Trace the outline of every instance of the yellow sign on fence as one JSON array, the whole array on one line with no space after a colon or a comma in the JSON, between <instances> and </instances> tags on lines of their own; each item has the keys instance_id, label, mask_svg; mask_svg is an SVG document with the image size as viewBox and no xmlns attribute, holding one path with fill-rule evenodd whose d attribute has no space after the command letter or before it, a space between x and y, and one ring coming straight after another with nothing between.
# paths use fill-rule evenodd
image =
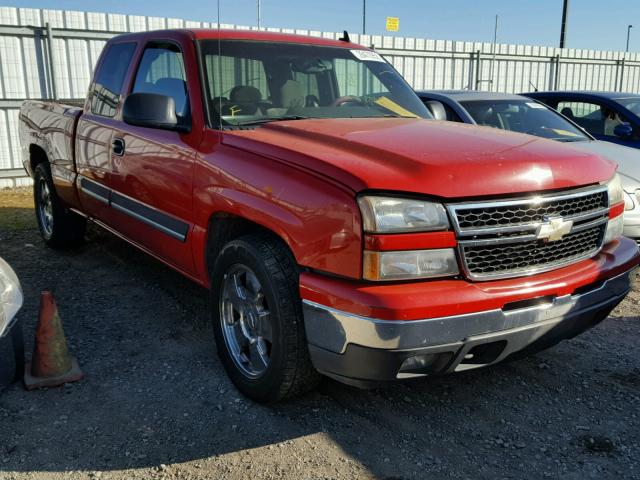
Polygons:
<instances>
[{"instance_id":1,"label":"yellow sign on fence","mask_svg":"<svg viewBox=\"0 0 640 480\"><path fill-rule=\"evenodd\" d=\"M399 17L386 17L386 30L388 31L395 32L399 31Z\"/></svg>"}]
</instances>

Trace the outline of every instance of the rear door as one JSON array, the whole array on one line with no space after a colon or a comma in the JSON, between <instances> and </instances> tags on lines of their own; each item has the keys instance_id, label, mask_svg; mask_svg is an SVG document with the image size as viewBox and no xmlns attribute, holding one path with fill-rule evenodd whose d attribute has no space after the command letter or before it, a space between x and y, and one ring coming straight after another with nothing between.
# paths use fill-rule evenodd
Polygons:
<instances>
[{"instance_id":1,"label":"rear door","mask_svg":"<svg viewBox=\"0 0 640 480\"><path fill-rule=\"evenodd\" d=\"M144 44L128 89L129 93L153 93L173 97L176 107L176 115L182 125L194 127L188 133L121 124L114 132L114 141L118 141L123 150L113 160L114 170L112 180L111 205L114 212L114 227L131 240L189 274L195 270L189 239L193 224L192 200L195 151L201 137L201 129L192 125L192 109L188 92L188 78L182 44L173 40L154 41ZM195 78L191 78L198 89L199 84ZM197 77L195 72L188 77Z\"/></svg>"},{"instance_id":2,"label":"rear door","mask_svg":"<svg viewBox=\"0 0 640 480\"><path fill-rule=\"evenodd\" d=\"M107 224L111 223L111 211L109 207L109 190L111 185L114 167L113 163L114 143L114 132L120 128L119 112L121 105L123 87L137 44L132 41L110 43L101 57L85 105L85 110L78 123L76 138L76 163L78 174L77 182L80 201L85 212Z\"/></svg>"}]
</instances>

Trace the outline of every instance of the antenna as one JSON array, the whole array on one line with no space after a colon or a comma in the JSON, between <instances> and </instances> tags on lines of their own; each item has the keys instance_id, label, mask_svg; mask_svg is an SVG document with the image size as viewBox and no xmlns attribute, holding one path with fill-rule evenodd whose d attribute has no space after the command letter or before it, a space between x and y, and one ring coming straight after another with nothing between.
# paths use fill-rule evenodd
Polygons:
<instances>
[{"instance_id":1,"label":"antenna","mask_svg":"<svg viewBox=\"0 0 640 480\"><path fill-rule=\"evenodd\" d=\"M538 88L537 87L533 82L529 80L529 83L531 87L533 87L535 92L538 92Z\"/></svg>"},{"instance_id":2,"label":"antenna","mask_svg":"<svg viewBox=\"0 0 640 480\"><path fill-rule=\"evenodd\" d=\"M498 36L499 20L499 15L496 14L495 18L494 35L492 47L492 57L490 67L490 90L492 90L496 84L494 81L494 71L496 58L497 40Z\"/></svg>"},{"instance_id":3,"label":"antenna","mask_svg":"<svg viewBox=\"0 0 640 480\"><path fill-rule=\"evenodd\" d=\"M257 0L257 22L258 30L260 30L262 21L261 14L261 0Z\"/></svg>"},{"instance_id":4,"label":"antenna","mask_svg":"<svg viewBox=\"0 0 640 480\"><path fill-rule=\"evenodd\" d=\"M339 38L340 41L349 42L349 43L351 42L347 30L344 30L343 33L343 37Z\"/></svg>"}]
</instances>

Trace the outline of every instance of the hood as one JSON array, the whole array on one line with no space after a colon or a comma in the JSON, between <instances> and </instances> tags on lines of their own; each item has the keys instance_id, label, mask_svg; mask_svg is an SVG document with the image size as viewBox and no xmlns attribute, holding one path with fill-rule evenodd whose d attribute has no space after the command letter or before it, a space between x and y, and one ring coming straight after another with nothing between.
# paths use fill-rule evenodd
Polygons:
<instances>
[{"instance_id":1,"label":"hood","mask_svg":"<svg viewBox=\"0 0 640 480\"><path fill-rule=\"evenodd\" d=\"M618 170L625 190L633 192L640 187L640 150L616 144L610 142L594 140L594 141L575 142L571 144L575 148L595 154L608 159L618 164Z\"/></svg>"},{"instance_id":2,"label":"hood","mask_svg":"<svg viewBox=\"0 0 640 480\"><path fill-rule=\"evenodd\" d=\"M416 119L392 118L348 119L315 119L273 122L254 129L226 131L223 137L224 143L310 169L339 181L357 192L365 190L382 190L417 193L447 198L490 196L585 186L610 179L615 170L615 164L589 152L540 138L484 127Z\"/></svg>"}]
</instances>

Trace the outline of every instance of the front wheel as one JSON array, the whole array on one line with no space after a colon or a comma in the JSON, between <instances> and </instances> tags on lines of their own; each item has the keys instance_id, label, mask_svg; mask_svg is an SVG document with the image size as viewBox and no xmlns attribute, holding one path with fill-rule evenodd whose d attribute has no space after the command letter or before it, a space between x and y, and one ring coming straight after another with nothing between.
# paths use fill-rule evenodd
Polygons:
<instances>
[{"instance_id":1,"label":"front wheel","mask_svg":"<svg viewBox=\"0 0 640 480\"><path fill-rule=\"evenodd\" d=\"M42 237L48 246L56 248L67 248L79 245L83 241L86 228L86 219L77 214L66 209L58 197L53 183L48 165L41 162L34 170L34 199L37 223Z\"/></svg>"},{"instance_id":2,"label":"front wheel","mask_svg":"<svg viewBox=\"0 0 640 480\"><path fill-rule=\"evenodd\" d=\"M215 263L211 277L212 320L218 353L228 375L239 390L250 398L262 402L272 402L304 392L316 385L319 376L310 363L304 328L300 298L298 292L298 272L294 259L284 244L268 235L250 235L230 242L224 247Z\"/></svg>"}]
</instances>

